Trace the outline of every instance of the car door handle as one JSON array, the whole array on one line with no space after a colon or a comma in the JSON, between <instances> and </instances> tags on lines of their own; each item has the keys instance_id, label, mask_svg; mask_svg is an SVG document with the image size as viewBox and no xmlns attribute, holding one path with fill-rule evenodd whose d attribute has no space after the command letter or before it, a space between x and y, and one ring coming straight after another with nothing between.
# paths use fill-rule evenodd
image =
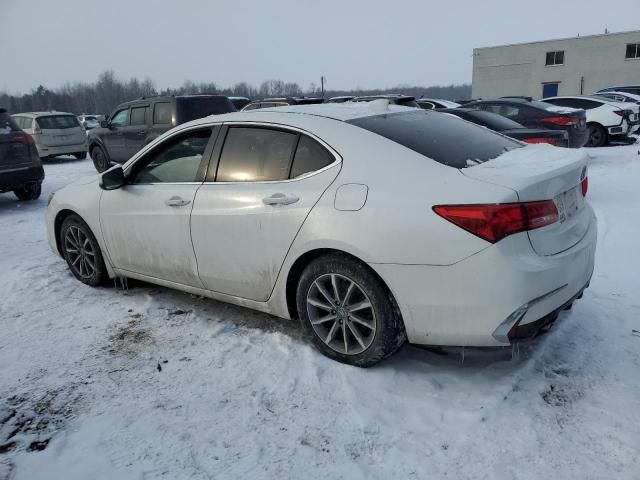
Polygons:
<instances>
[{"instance_id":1,"label":"car door handle","mask_svg":"<svg viewBox=\"0 0 640 480\"><path fill-rule=\"evenodd\" d=\"M298 196L292 195L288 195L281 193L276 193L268 197L262 199L263 203L267 205L277 206L278 205L289 205L295 203L300 200Z\"/></svg>"},{"instance_id":2,"label":"car door handle","mask_svg":"<svg viewBox=\"0 0 640 480\"><path fill-rule=\"evenodd\" d=\"M185 206L191 203L190 199L189 201L181 198L182 197L174 196L165 201L166 206L175 207Z\"/></svg>"},{"instance_id":3,"label":"car door handle","mask_svg":"<svg viewBox=\"0 0 640 480\"><path fill-rule=\"evenodd\" d=\"M137 134L141 136L145 134L146 132L143 130L136 132L139 133Z\"/></svg>"}]
</instances>

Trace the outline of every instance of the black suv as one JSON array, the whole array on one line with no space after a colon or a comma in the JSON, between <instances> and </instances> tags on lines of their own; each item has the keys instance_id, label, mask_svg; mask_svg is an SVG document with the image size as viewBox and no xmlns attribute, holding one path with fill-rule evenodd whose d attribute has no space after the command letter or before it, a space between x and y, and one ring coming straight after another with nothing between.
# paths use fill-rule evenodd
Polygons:
<instances>
[{"instance_id":1,"label":"black suv","mask_svg":"<svg viewBox=\"0 0 640 480\"><path fill-rule=\"evenodd\" d=\"M119 105L105 121L100 122L100 128L95 128L89 131L89 150L96 169L101 172L109 168L112 162L121 163L126 161L143 147L163 133L180 124L203 117L236 111L235 106L228 97L219 95L192 95L188 96L167 96L145 97Z\"/></svg>"},{"instance_id":2,"label":"black suv","mask_svg":"<svg viewBox=\"0 0 640 480\"><path fill-rule=\"evenodd\" d=\"M44 170L34 141L31 136L22 131L5 109L0 108L0 193L13 191L19 200L35 200L41 195L41 185L44 178Z\"/></svg>"}]
</instances>

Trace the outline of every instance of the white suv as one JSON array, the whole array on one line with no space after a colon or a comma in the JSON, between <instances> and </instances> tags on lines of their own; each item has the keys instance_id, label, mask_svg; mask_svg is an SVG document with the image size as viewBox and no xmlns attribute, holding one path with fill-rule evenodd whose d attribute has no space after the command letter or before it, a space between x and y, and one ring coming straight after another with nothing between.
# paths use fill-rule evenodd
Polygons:
<instances>
[{"instance_id":1,"label":"white suv","mask_svg":"<svg viewBox=\"0 0 640 480\"><path fill-rule=\"evenodd\" d=\"M87 157L88 145L87 138L84 127L80 124L76 116L70 113L52 111L54 112L38 112L20 113L12 115L15 121L21 129L32 137L35 142L40 158L54 157L61 155L73 155L80 160Z\"/></svg>"},{"instance_id":2,"label":"white suv","mask_svg":"<svg viewBox=\"0 0 640 480\"><path fill-rule=\"evenodd\" d=\"M563 96L559 97L543 98L544 102L559 106L585 110L587 123L589 130L589 138L585 147L597 147L602 146L612 139L628 140L628 136L634 129L639 120L639 105L632 103L623 103L596 96Z\"/></svg>"}]
</instances>

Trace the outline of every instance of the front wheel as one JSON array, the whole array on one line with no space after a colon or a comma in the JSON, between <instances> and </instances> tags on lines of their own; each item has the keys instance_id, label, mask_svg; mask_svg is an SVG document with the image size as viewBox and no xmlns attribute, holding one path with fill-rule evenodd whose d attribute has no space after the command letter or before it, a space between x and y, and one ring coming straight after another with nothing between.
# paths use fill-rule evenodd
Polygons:
<instances>
[{"instance_id":1,"label":"front wheel","mask_svg":"<svg viewBox=\"0 0 640 480\"><path fill-rule=\"evenodd\" d=\"M86 223L78 215L70 215L63 222L60 232L60 243L63 255L71 271L76 278L86 284L92 286L97 286L103 283L106 277L106 270L99 245L95 237Z\"/></svg>"},{"instance_id":2,"label":"front wheel","mask_svg":"<svg viewBox=\"0 0 640 480\"><path fill-rule=\"evenodd\" d=\"M100 146L97 146L92 148L91 152L91 156L95 167L98 172L101 173L109 169L111 165L111 163L106 153Z\"/></svg>"},{"instance_id":3,"label":"front wheel","mask_svg":"<svg viewBox=\"0 0 640 480\"><path fill-rule=\"evenodd\" d=\"M602 125L591 123L587 125L589 130L589 135L586 147L600 147L604 145L607 141L607 132Z\"/></svg>"},{"instance_id":4,"label":"front wheel","mask_svg":"<svg viewBox=\"0 0 640 480\"><path fill-rule=\"evenodd\" d=\"M20 201L28 201L35 200L39 198L41 194L41 183L34 183L36 184L31 184L24 187L20 189L14 191L14 193Z\"/></svg>"},{"instance_id":5,"label":"front wheel","mask_svg":"<svg viewBox=\"0 0 640 480\"><path fill-rule=\"evenodd\" d=\"M315 346L325 355L340 362L361 367L368 367L374 365L400 348L406 339L403 323L398 310L389 293L382 283L368 267L345 255L333 254L318 258L308 265L302 274L297 289L297 305L298 313L306 333L310 335Z\"/></svg>"}]
</instances>

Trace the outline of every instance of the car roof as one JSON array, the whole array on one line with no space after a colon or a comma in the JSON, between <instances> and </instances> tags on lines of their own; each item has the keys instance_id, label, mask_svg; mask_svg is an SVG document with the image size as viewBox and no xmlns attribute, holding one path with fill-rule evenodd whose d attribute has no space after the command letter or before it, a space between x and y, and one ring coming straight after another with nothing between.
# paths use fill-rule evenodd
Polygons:
<instances>
[{"instance_id":1,"label":"car roof","mask_svg":"<svg viewBox=\"0 0 640 480\"><path fill-rule=\"evenodd\" d=\"M185 125L195 126L212 122L253 121L277 122L281 121L286 122L295 121L294 115L301 115L313 117L320 117L340 121L346 121L361 118L382 115L393 113L427 112L413 108L386 103L368 102L348 102L346 103L332 103L297 105L290 105L278 107L271 107L255 110L234 112L206 117L192 121Z\"/></svg>"},{"instance_id":2,"label":"car roof","mask_svg":"<svg viewBox=\"0 0 640 480\"><path fill-rule=\"evenodd\" d=\"M72 113L67 112L55 111L43 111L39 112L22 112L13 114L13 115L26 116L40 117L41 116L64 115L68 115L76 117L76 115Z\"/></svg>"}]
</instances>

